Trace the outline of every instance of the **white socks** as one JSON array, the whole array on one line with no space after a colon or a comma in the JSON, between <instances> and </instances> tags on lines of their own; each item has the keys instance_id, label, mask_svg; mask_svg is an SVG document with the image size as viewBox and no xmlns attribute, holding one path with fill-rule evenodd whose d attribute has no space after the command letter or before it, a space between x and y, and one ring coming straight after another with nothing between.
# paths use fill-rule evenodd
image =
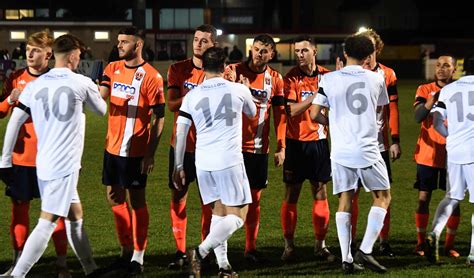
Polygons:
<instances>
[{"instance_id":1,"label":"white socks","mask_svg":"<svg viewBox=\"0 0 474 278\"><path fill-rule=\"evenodd\" d=\"M144 258L145 250L137 251L139 250L134 250L133 255L131 259L131 261L135 261L142 265L144 264Z\"/></svg>"},{"instance_id":2,"label":"white socks","mask_svg":"<svg viewBox=\"0 0 474 278\"><path fill-rule=\"evenodd\" d=\"M214 248L214 251L219 268L228 269L230 266L227 255L227 240L221 244ZM215 228L216 224L220 222L225 217L221 216L215 215L213 213L211 221L210 230L212 230Z\"/></svg>"},{"instance_id":3,"label":"white socks","mask_svg":"<svg viewBox=\"0 0 474 278\"><path fill-rule=\"evenodd\" d=\"M29 271L33 265L37 262L44 252L47 247L49 241L56 226L56 224L45 219L39 218L38 223L29 236L26 242L21 256L17 262L13 271L11 275L15 277L24 277Z\"/></svg>"},{"instance_id":4,"label":"white socks","mask_svg":"<svg viewBox=\"0 0 474 278\"><path fill-rule=\"evenodd\" d=\"M69 244L80 262L86 275L87 275L94 271L97 267L92 256L92 253L87 235L83 228L83 219L77 221L73 221L65 220L66 231Z\"/></svg>"},{"instance_id":5,"label":"white socks","mask_svg":"<svg viewBox=\"0 0 474 278\"><path fill-rule=\"evenodd\" d=\"M353 259L350 248L351 242L351 213L345 212L336 212L336 220L337 232L340 245L342 260L344 262L352 263Z\"/></svg>"},{"instance_id":6,"label":"white socks","mask_svg":"<svg viewBox=\"0 0 474 278\"><path fill-rule=\"evenodd\" d=\"M199 246L199 252L202 258L206 257L209 253L211 249L214 249L226 241L237 230L243 226L243 220L239 217L233 214L229 214L224 217L214 225L209 234L203 242Z\"/></svg>"},{"instance_id":7,"label":"white socks","mask_svg":"<svg viewBox=\"0 0 474 278\"><path fill-rule=\"evenodd\" d=\"M439 204L434 217L433 220L432 229L435 234L436 234L438 240L449 219L455 207L458 205L459 201L448 197L445 197Z\"/></svg>"},{"instance_id":8,"label":"white socks","mask_svg":"<svg viewBox=\"0 0 474 278\"><path fill-rule=\"evenodd\" d=\"M372 206L369 212L368 216L368 220L365 234L359 249L366 254L371 254L373 246L384 224L383 223L387 210L376 206Z\"/></svg>"}]
</instances>

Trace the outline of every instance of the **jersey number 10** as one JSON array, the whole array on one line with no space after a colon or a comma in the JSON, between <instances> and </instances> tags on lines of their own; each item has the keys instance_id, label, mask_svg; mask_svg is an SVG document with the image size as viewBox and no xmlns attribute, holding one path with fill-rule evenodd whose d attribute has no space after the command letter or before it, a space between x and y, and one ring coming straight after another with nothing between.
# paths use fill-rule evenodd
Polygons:
<instances>
[{"instance_id":1,"label":"jersey number 10","mask_svg":"<svg viewBox=\"0 0 474 278\"><path fill-rule=\"evenodd\" d=\"M74 103L74 94L71 88L64 86L60 86L54 93L52 104L52 113L56 119L62 122L68 121L74 113L75 108ZM43 108L45 117L48 122L50 116L48 87L45 87L38 92L35 96L35 100L41 100L43 104ZM65 95L67 99L67 107L65 113L60 112L60 101L62 95Z\"/></svg>"}]
</instances>

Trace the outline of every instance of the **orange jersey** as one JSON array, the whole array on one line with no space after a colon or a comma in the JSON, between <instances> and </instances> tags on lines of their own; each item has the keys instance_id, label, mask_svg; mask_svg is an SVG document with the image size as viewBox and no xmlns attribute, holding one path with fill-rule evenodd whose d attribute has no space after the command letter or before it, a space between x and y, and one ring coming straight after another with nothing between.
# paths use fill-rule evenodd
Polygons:
<instances>
[{"instance_id":1,"label":"orange jersey","mask_svg":"<svg viewBox=\"0 0 474 278\"><path fill-rule=\"evenodd\" d=\"M243 117L243 136L242 151L251 153L264 154L269 153L270 110L270 106L274 107L281 106L281 112L275 112L279 110L274 108L274 116L277 133L278 148L284 147L285 120L281 121L281 116L285 117L283 108L284 102L283 83L283 79L280 73L268 66L267 65L265 71L258 73L251 70L248 65L248 61L239 63L228 66L236 72L237 81L238 83L240 74L249 79L250 85L250 90L257 108L257 112L256 117L250 119L247 117Z\"/></svg>"},{"instance_id":2,"label":"orange jersey","mask_svg":"<svg viewBox=\"0 0 474 278\"><path fill-rule=\"evenodd\" d=\"M435 130L433 124L433 118L430 113L423 121L421 125L421 129L414 155L415 161L419 164L439 168L445 168L447 156L446 147L446 139ZM441 87L435 82L421 85L417 88L414 106L415 107L420 104L424 105L432 92L437 92L441 90Z\"/></svg>"},{"instance_id":3,"label":"orange jersey","mask_svg":"<svg viewBox=\"0 0 474 278\"><path fill-rule=\"evenodd\" d=\"M125 66L125 60L109 63L104 70L101 86L109 87L110 91L110 101L108 123L108 129L106 139L106 151L112 154L124 157L141 157L145 155L147 150L150 132L149 127L153 107L164 106L163 78L158 71L146 62L138 66L132 67Z\"/></svg>"},{"instance_id":4,"label":"orange jersey","mask_svg":"<svg viewBox=\"0 0 474 278\"><path fill-rule=\"evenodd\" d=\"M37 143L37 139L31 117L21 126L18 136L13 153L12 162L15 165L34 167L36 166ZM34 80L41 75L35 75L29 72L28 68L24 68L16 71L10 75L8 79L5 81L1 98L3 100L0 106L0 117L4 117L9 114L10 109L16 105L10 106L7 99L13 89L16 88L22 91L29 82Z\"/></svg>"},{"instance_id":5,"label":"orange jersey","mask_svg":"<svg viewBox=\"0 0 474 278\"><path fill-rule=\"evenodd\" d=\"M331 71L318 65L314 74L310 76L305 73L297 66L292 68L286 75L284 79L284 92L286 101L290 103L298 103L302 102L308 97L317 93L319 87L318 84L321 76ZM302 141L314 141L327 138L327 126L319 124L311 120L309 109L305 110L302 114L287 118L287 128L286 137L292 139Z\"/></svg>"},{"instance_id":6,"label":"orange jersey","mask_svg":"<svg viewBox=\"0 0 474 278\"><path fill-rule=\"evenodd\" d=\"M179 95L176 97L183 97L192 89L203 82L205 78L204 70L195 66L191 58L185 60L175 63L171 65L168 71L168 94L170 93L169 89L174 89L179 91ZM186 152L194 152L196 143L196 131L193 124L190 129L187 137L186 148ZM175 144L176 126L176 121L180 112L174 112L174 123L172 132L171 137L171 141L170 143L174 148Z\"/></svg>"},{"instance_id":7,"label":"orange jersey","mask_svg":"<svg viewBox=\"0 0 474 278\"><path fill-rule=\"evenodd\" d=\"M381 151L388 150L389 146L389 137L388 139L389 131L393 141L399 141L399 116L398 101L397 78L394 70L382 64L378 63L373 71L380 73L384 77L390 102L388 106L385 106L383 110L381 115L378 115L378 121L380 126L379 137L379 144Z\"/></svg>"}]
</instances>

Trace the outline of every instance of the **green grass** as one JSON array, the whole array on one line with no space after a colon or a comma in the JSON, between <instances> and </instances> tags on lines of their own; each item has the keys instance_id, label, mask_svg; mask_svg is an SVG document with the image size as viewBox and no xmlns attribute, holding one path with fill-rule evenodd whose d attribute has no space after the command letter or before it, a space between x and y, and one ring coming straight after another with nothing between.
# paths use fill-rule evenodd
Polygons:
<instances>
[{"instance_id":1,"label":"green grass","mask_svg":"<svg viewBox=\"0 0 474 278\"><path fill-rule=\"evenodd\" d=\"M412 253L416 240L416 233L414 221L414 212L417 205L417 191L412 188L415 177L415 164L413 160L413 152L420 127L414 122L412 104L418 81L399 81L402 151L402 158L393 164L391 243L398 256L394 258L379 257L380 261L387 266L392 276L399 277L416 277L471 276L473 272L464 266L465 256L469 253L471 208L465 200L462 205L463 215L457 236L456 245L464 257L457 260L444 258L442 266L431 266L422 258L415 257ZM284 191L281 169L269 166L269 185L262 197L261 222L258 247L268 260L267 264L256 267L248 267L243 260L243 250L245 242L243 229L236 232L229 242L229 260L242 277L255 276L299 276L340 275L340 262L330 264L316 261L312 255L314 235L311 220L312 199L310 189L306 181L298 204L299 216L295 240L299 258L294 264L283 265L279 259L283 246L283 239L280 221L280 207ZM105 189L101 182L102 161L106 127L106 119L89 114L87 118L87 132L82 174L79 183L79 190L85 213L85 224L97 263L102 267L113 261L119 250L111 211L106 202ZM172 115L167 113L165 130L155 158L156 164L155 169L148 181L147 194L150 216L149 235L145 266L146 277L159 277L182 276L182 273L167 270L168 261L174 256L175 248L170 226L169 207L170 193L167 182L169 140L172 124ZM9 240L9 225L11 217L9 198L3 196L0 200L1 211L0 216L0 270L6 269L11 260L11 246ZM196 246L200 240L200 206L197 194L197 187L192 183L188 201L188 248ZM51 243L43 256L30 272L32 277L54 276L54 249ZM330 195L331 220L327 241L334 253L339 254L339 250L334 217L334 213L337 206L337 198ZM370 194L360 194L360 217L358 235L360 241L365 229L367 212L371 204ZM81 277L83 273L70 248L68 262L74 276ZM39 213L39 201L35 200L31 209L31 229L36 224ZM431 217L443 195L442 191L435 191L431 205ZM1 141L5 130L6 120L1 120L0 125ZM369 271L361 275L373 275Z\"/></svg>"}]
</instances>

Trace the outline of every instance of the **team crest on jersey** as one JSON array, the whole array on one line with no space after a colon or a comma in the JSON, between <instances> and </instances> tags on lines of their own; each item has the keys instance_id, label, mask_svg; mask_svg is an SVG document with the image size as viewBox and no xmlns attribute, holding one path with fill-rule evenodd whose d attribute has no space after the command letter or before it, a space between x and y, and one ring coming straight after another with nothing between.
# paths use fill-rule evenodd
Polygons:
<instances>
[{"instance_id":1,"label":"team crest on jersey","mask_svg":"<svg viewBox=\"0 0 474 278\"><path fill-rule=\"evenodd\" d=\"M120 74L120 70L116 70L114 73L115 75L119 75Z\"/></svg>"},{"instance_id":2,"label":"team crest on jersey","mask_svg":"<svg viewBox=\"0 0 474 278\"><path fill-rule=\"evenodd\" d=\"M143 72L136 72L135 75L135 79L138 81L140 81L144 76Z\"/></svg>"},{"instance_id":3,"label":"team crest on jersey","mask_svg":"<svg viewBox=\"0 0 474 278\"><path fill-rule=\"evenodd\" d=\"M271 85L271 78L269 77L265 77L265 84L267 85Z\"/></svg>"},{"instance_id":4,"label":"team crest on jersey","mask_svg":"<svg viewBox=\"0 0 474 278\"><path fill-rule=\"evenodd\" d=\"M20 85L25 85L26 83L26 81L22 79L17 83Z\"/></svg>"},{"instance_id":5,"label":"team crest on jersey","mask_svg":"<svg viewBox=\"0 0 474 278\"><path fill-rule=\"evenodd\" d=\"M303 101L307 99L309 97L315 94L313 93L315 92L309 91L302 91L301 93L301 97Z\"/></svg>"},{"instance_id":6,"label":"team crest on jersey","mask_svg":"<svg viewBox=\"0 0 474 278\"><path fill-rule=\"evenodd\" d=\"M185 81L183 85L184 88L188 90L191 90L198 86L198 84L193 83L186 81Z\"/></svg>"}]
</instances>

